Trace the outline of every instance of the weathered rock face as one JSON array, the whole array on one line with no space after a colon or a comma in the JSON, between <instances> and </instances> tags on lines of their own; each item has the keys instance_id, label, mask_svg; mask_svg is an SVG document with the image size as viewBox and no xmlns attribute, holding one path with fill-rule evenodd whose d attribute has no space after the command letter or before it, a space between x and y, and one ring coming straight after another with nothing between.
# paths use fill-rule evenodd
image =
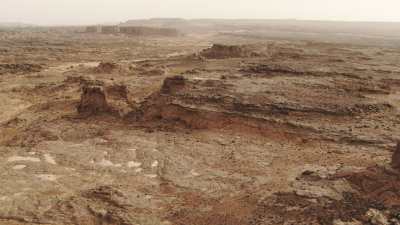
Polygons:
<instances>
[{"instance_id":1,"label":"weathered rock face","mask_svg":"<svg viewBox=\"0 0 400 225\"><path fill-rule=\"evenodd\" d=\"M77 108L78 112L81 114L91 115L96 114L102 113L111 111L107 103L106 98L103 87L99 86L84 86L82 89L81 100Z\"/></svg>"},{"instance_id":2,"label":"weathered rock face","mask_svg":"<svg viewBox=\"0 0 400 225\"><path fill-rule=\"evenodd\" d=\"M97 73L111 73L117 69L118 67L118 65L114 63L108 62L100 62L98 66L94 68L94 72Z\"/></svg>"},{"instance_id":3,"label":"weathered rock face","mask_svg":"<svg viewBox=\"0 0 400 225\"><path fill-rule=\"evenodd\" d=\"M128 91L126 86L118 84L114 84L116 85L113 85L105 87L105 91L107 94L107 98L120 99L127 100L128 96Z\"/></svg>"},{"instance_id":4,"label":"weathered rock face","mask_svg":"<svg viewBox=\"0 0 400 225\"><path fill-rule=\"evenodd\" d=\"M248 66L248 67L241 70L243 72L255 74L269 74L273 73L286 74L299 75L304 73L305 72L295 70L295 69L288 67L283 66L278 64L256 64L258 65L254 65Z\"/></svg>"},{"instance_id":5,"label":"weathered rock face","mask_svg":"<svg viewBox=\"0 0 400 225\"><path fill-rule=\"evenodd\" d=\"M228 45L214 44L211 48L203 50L200 54L202 56L206 58L213 59L236 58L249 57L256 57L260 55L256 53L255 53L245 46Z\"/></svg>"},{"instance_id":6,"label":"weathered rock face","mask_svg":"<svg viewBox=\"0 0 400 225\"><path fill-rule=\"evenodd\" d=\"M122 117L128 113L132 110L129 103L128 98L128 90L125 85L113 84L100 84L94 81L90 82L88 81L82 88L81 100L77 108L79 114L88 116L91 115L96 115L100 114L107 113Z\"/></svg>"},{"instance_id":7,"label":"weathered rock face","mask_svg":"<svg viewBox=\"0 0 400 225\"><path fill-rule=\"evenodd\" d=\"M173 76L175 77L170 77L165 79L163 83L163 85L161 89L161 93L166 94L171 94L176 92L183 88L185 85L185 78L182 76Z\"/></svg>"},{"instance_id":8,"label":"weathered rock face","mask_svg":"<svg viewBox=\"0 0 400 225\"><path fill-rule=\"evenodd\" d=\"M178 30L169 28L152 27L134 26L124 26L120 27L120 33L137 36L178 36L179 33Z\"/></svg>"},{"instance_id":9,"label":"weathered rock face","mask_svg":"<svg viewBox=\"0 0 400 225\"><path fill-rule=\"evenodd\" d=\"M44 68L40 65L36 64L0 64L0 75L9 73L12 74L25 74L37 72L39 72Z\"/></svg>"},{"instance_id":10,"label":"weathered rock face","mask_svg":"<svg viewBox=\"0 0 400 225\"><path fill-rule=\"evenodd\" d=\"M400 142L399 142L396 147L394 154L392 156L392 167L396 169L400 169Z\"/></svg>"},{"instance_id":11,"label":"weathered rock face","mask_svg":"<svg viewBox=\"0 0 400 225\"><path fill-rule=\"evenodd\" d=\"M106 225L119 224L123 225L133 224L137 224L136 218L132 212L131 213L134 204L124 192L118 189L118 187L108 186L100 186L77 193L70 198L64 199L44 213L44 217L43 221L50 224L91 224L95 225L100 224Z\"/></svg>"}]
</instances>

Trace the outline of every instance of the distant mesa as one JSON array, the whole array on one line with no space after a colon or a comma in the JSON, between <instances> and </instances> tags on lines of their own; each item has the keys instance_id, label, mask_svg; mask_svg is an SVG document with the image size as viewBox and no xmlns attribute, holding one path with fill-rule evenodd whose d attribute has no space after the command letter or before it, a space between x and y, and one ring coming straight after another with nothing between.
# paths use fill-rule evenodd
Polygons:
<instances>
[{"instance_id":1,"label":"distant mesa","mask_svg":"<svg viewBox=\"0 0 400 225\"><path fill-rule=\"evenodd\" d=\"M137 26L90 26L86 27L86 32L89 33L115 34L122 34L138 36L176 36L180 35L177 29L169 28L153 27Z\"/></svg>"}]
</instances>

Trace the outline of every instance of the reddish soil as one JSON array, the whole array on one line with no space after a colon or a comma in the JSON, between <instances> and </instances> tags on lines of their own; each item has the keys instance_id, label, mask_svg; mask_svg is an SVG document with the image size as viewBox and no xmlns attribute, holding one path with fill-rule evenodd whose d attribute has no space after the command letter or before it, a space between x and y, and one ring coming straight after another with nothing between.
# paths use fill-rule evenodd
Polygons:
<instances>
[{"instance_id":1,"label":"reddish soil","mask_svg":"<svg viewBox=\"0 0 400 225\"><path fill-rule=\"evenodd\" d=\"M400 52L393 43L381 46L356 42L340 43L344 40L319 39L310 41L253 36L237 33L222 33L210 30L201 35L195 32L175 37L143 37L81 32L75 28L52 28L51 32L25 30L0 33L0 46L8 51L0 57L0 167L2 187L0 191L0 224L109 225L233 225L318 224L322 225L399 224L400 197L400 150L397 141L400 137Z\"/></svg>"}]
</instances>

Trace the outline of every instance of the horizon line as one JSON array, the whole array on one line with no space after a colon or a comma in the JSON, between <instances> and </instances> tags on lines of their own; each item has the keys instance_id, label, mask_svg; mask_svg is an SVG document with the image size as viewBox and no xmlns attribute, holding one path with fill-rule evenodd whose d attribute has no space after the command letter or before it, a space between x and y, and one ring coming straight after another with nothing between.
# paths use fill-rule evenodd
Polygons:
<instances>
[{"instance_id":1,"label":"horizon line","mask_svg":"<svg viewBox=\"0 0 400 225\"><path fill-rule=\"evenodd\" d=\"M75 24L71 23L71 24L66 23L48 24L34 23L23 21L0 21L0 25L9 23L10 24L19 24L27 26L45 27L66 26L80 26L99 25L110 24L119 25L118 24L130 21L151 20L182 20L186 21L201 20L220 20L233 21L237 20L252 21L292 21L315 22L326 22L339 23L337 22L344 23L400 23L400 21L394 21L372 20L347 20L325 19L307 19L285 18L200 18L195 18L173 17L150 17L146 18L139 18L116 21L102 22L89 23Z\"/></svg>"}]
</instances>

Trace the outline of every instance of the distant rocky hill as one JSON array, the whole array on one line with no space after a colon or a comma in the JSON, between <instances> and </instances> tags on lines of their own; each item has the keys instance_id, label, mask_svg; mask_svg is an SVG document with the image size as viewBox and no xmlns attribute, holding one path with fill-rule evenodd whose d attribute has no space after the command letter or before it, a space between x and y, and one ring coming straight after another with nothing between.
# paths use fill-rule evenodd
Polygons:
<instances>
[{"instance_id":1,"label":"distant rocky hill","mask_svg":"<svg viewBox=\"0 0 400 225\"><path fill-rule=\"evenodd\" d=\"M332 21L318 21L296 20L292 19L282 20L250 19L192 19L190 20L175 18L170 19L157 18L145 20L130 20L120 25L150 26L174 28L188 32L197 32L201 33L206 31L223 32L229 32L241 30L245 32L275 34L283 36L288 35L293 36L294 33L298 34L321 35L333 35L340 36L344 38L383 38L400 39L400 23L392 22L354 22Z\"/></svg>"},{"instance_id":2,"label":"distant rocky hill","mask_svg":"<svg viewBox=\"0 0 400 225\"><path fill-rule=\"evenodd\" d=\"M0 22L0 27L32 27L36 25L23 23L15 22Z\"/></svg>"}]
</instances>

